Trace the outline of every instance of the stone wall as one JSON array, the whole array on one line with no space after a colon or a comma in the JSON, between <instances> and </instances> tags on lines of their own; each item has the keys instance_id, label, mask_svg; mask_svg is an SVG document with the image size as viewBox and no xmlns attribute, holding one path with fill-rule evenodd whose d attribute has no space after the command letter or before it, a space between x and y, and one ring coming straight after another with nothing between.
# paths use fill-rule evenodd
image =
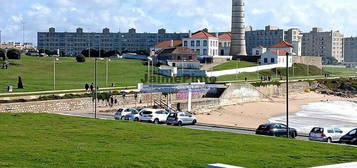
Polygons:
<instances>
[{"instance_id":1,"label":"stone wall","mask_svg":"<svg viewBox=\"0 0 357 168\"><path fill-rule=\"evenodd\" d=\"M265 95L253 86L249 84L242 84L240 85L236 84L232 84L229 88L225 90L225 92L221 95L220 100L220 105L224 106L228 105L232 105L250 102L269 101L270 101L270 98Z\"/></svg>"},{"instance_id":2,"label":"stone wall","mask_svg":"<svg viewBox=\"0 0 357 168\"><path fill-rule=\"evenodd\" d=\"M286 83L282 83L280 86L272 85L257 87L256 87L260 92L266 96L282 96L286 95ZM289 93L302 93L306 91L304 90L311 88L310 84L307 82L297 82L295 83L289 83Z\"/></svg>"},{"instance_id":3,"label":"stone wall","mask_svg":"<svg viewBox=\"0 0 357 168\"><path fill-rule=\"evenodd\" d=\"M303 64L308 65L315 66L321 69L322 67L322 57L314 56L294 56L293 62L296 64Z\"/></svg>"},{"instance_id":4,"label":"stone wall","mask_svg":"<svg viewBox=\"0 0 357 168\"><path fill-rule=\"evenodd\" d=\"M75 99L65 99L59 100L39 101L25 102L15 103L6 103L0 104L0 112L20 112L27 113L25 112L40 113L47 113L60 112L71 111L84 110L93 108L93 98L77 98ZM175 102L185 100L187 100L188 94L186 93L180 93L170 94L166 96L156 93L144 93L142 94L138 94L136 98L133 94L124 96L118 95L113 96L114 100L117 100L117 104L115 104L115 107L124 107L147 106L152 106L154 100L160 99L171 102ZM108 102L99 100L98 103L98 108L108 108L109 106ZM201 93L193 93L193 99L201 99L204 95Z\"/></svg>"}]
</instances>

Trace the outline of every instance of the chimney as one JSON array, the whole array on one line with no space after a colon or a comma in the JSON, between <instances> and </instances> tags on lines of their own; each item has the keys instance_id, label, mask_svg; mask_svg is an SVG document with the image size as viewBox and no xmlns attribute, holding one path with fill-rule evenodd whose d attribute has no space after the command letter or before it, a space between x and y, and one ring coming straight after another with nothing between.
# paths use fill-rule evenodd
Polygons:
<instances>
[{"instance_id":1,"label":"chimney","mask_svg":"<svg viewBox=\"0 0 357 168\"><path fill-rule=\"evenodd\" d=\"M171 40L170 43L170 47L174 47L174 40Z\"/></svg>"},{"instance_id":2,"label":"chimney","mask_svg":"<svg viewBox=\"0 0 357 168\"><path fill-rule=\"evenodd\" d=\"M193 37L192 36L192 34L190 30L189 31L189 38Z\"/></svg>"},{"instance_id":3,"label":"chimney","mask_svg":"<svg viewBox=\"0 0 357 168\"><path fill-rule=\"evenodd\" d=\"M219 37L219 33L217 31L215 34L218 39Z\"/></svg>"}]
</instances>

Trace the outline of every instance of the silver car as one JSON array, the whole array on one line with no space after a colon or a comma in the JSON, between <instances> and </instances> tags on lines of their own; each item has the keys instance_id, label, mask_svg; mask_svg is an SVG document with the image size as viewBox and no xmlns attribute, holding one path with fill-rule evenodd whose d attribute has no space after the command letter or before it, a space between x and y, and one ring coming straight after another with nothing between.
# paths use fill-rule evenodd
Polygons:
<instances>
[{"instance_id":1,"label":"silver car","mask_svg":"<svg viewBox=\"0 0 357 168\"><path fill-rule=\"evenodd\" d=\"M316 127L312 129L309 135L309 140L314 141L326 142L330 143L335 142L339 142L341 137L344 135L342 130L338 128L330 128L320 127Z\"/></svg>"},{"instance_id":2,"label":"silver car","mask_svg":"<svg viewBox=\"0 0 357 168\"><path fill-rule=\"evenodd\" d=\"M125 109L127 108L121 108L115 113L114 118L116 120L124 120L126 115L131 113L132 111L136 111L136 109L130 108Z\"/></svg>"},{"instance_id":3,"label":"silver car","mask_svg":"<svg viewBox=\"0 0 357 168\"><path fill-rule=\"evenodd\" d=\"M166 124L169 125L176 125L180 126L185 125L195 125L197 123L197 119L193 114L189 113L181 112L177 112L179 113L170 113L168 117L167 118Z\"/></svg>"}]
</instances>

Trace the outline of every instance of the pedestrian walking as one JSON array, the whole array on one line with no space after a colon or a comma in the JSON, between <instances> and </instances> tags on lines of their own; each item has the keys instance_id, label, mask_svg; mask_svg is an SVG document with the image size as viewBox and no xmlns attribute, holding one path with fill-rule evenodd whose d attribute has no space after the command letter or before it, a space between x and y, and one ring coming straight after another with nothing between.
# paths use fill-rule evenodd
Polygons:
<instances>
[{"instance_id":1,"label":"pedestrian walking","mask_svg":"<svg viewBox=\"0 0 357 168\"><path fill-rule=\"evenodd\" d=\"M90 86L89 85L87 82L85 85L85 90L88 91Z\"/></svg>"},{"instance_id":2,"label":"pedestrian walking","mask_svg":"<svg viewBox=\"0 0 357 168\"><path fill-rule=\"evenodd\" d=\"M90 86L91 93L92 91L93 93L94 89L93 82Z\"/></svg>"}]
</instances>

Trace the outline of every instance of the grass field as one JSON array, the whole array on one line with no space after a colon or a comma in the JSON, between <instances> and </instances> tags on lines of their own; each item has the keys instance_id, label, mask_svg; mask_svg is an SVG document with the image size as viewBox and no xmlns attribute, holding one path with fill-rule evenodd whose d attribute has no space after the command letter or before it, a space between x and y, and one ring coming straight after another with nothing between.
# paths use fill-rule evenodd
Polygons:
<instances>
[{"instance_id":1,"label":"grass field","mask_svg":"<svg viewBox=\"0 0 357 168\"><path fill-rule=\"evenodd\" d=\"M10 85L17 87L18 76L22 77L25 89L18 91L36 91L53 90L53 58L44 58L23 56L21 60L12 60L9 70L0 70L0 92L6 91L7 86ZM73 89L79 89L84 88L85 83L92 83L94 80L94 59L87 59L85 63L77 63L74 58L59 58L56 64L56 90ZM109 85L115 83L119 86L136 86L137 83L140 83L140 80L144 78L147 68L142 62L135 60L114 60L109 63ZM98 79L100 87L105 87L105 81L106 61L98 61Z\"/></svg>"},{"instance_id":2,"label":"grass field","mask_svg":"<svg viewBox=\"0 0 357 168\"><path fill-rule=\"evenodd\" d=\"M286 69L284 68L276 68L278 69L264 70L256 72L246 73L240 73L237 75L230 75L222 76L218 77L218 80L221 81L242 80L246 78L249 80L260 80L260 76L270 76L274 79L278 79L279 80L281 75L284 79L286 73ZM313 77L320 76L322 77L322 73L320 69L314 66L309 66L302 64L295 64L294 67L289 68L289 75L291 79L298 78L309 78L309 76Z\"/></svg>"},{"instance_id":3,"label":"grass field","mask_svg":"<svg viewBox=\"0 0 357 168\"><path fill-rule=\"evenodd\" d=\"M21 76L24 84L24 89L19 90L15 89L14 92L45 91L53 90L53 58L44 58L23 56L21 60L11 60L11 64L9 70L0 70L0 93L6 92L9 85L17 87L18 76ZM106 86L106 79L105 75L106 69L106 60L98 61L98 80L100 88L109 87L113 82L117 87L135 86L143 80L147 71L147 66L144 65L142 61L120 59L122 60L113 60L109 62L109 71L108 86ZM84 88L85 83L92 83L94 80L94 59L87 59L85 63L76 63L75 58L61 57L56 64L56 90L80 89ZM275 69L251 73L243 73L236 75L230 75L218 77L218 81L223 81L244 80L246 76L250 80L260 80L260 76L270 76L280 78L280 74L284 75L285 71L283 67L278 70L278 75L276 75ZM321 70L315 67L310 67L308 72L306 66L302 65L294 66L294 71L290 67L290 74L293 79L295 77L302 78L307 75L312 76L321 76ZM324 73L328 73L339 76L356 75L357 69L337 68L324 68ZM213 69L217 70L222 70L236 68L236 62L232 61L218 66ZM238 66L240 68L244 67L255 66L255 63L252 63L241 61ZM154 83L167 83L169 78L161 76L155 75L155 77L160 77L161 81ZM183 80L183 78L178 78L179 83L197 82L195 79ZM171 83L177 83L174 79Z\"/></svg>"},{"instance_id":4,"label":"grass field","mask_svg":"<svg viewBox=\"0 0 357 168\"><path fill-rule=\"evenodd\" d=\"M238 68L242 68L256 66L258 65L255 63L243 61L229 61L229 62L216 66L211 69L211 71L219 71L223 70L236 69L238 66Z\"/></svg>"},{"instance_id":5,"label":"grass field","mask_svg":"<svg viewBox=\"0 0 357 168\"><path fill-rule=\"evenodd\" d=\"M223 163L242 166L249 168L292 167L296 168L357 161L357 151L356 147L350 147L276 138L264 137L217 132L202 131L183 128L160 126L140 123L98 120L47 114L11 114L1 113L0 118L0 167L20 168L25 167L47 168L74 167L79 168L98 167L115 168L113 167L128 168L142 167L149 168L167 168L204 168L210 163Z\"/></svg>"}]
</instances>

